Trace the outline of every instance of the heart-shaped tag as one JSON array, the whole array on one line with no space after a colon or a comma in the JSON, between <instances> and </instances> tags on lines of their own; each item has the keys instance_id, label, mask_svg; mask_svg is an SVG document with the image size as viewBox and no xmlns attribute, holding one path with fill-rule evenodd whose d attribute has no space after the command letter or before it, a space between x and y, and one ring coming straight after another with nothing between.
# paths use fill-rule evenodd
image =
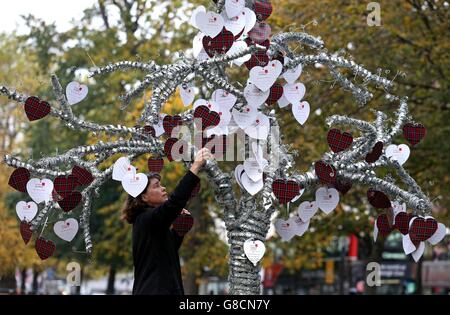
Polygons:
<instances>
[{"instance_id":1,"label":"heart-shaped tag","mask_svg":"<svg viewBox=\"0 0 450 315\"><path fill-rule=\"evenodd\" d=\"M396 214L394 220L394 228L395 228L400 231L401 234L404 235L408 234L409 230L409 225L411 220L414 216L411 214L404 212L400 212Z\"/></svg>"},{"instance_id":2,"label":"heart-shaped tag","mask_svg":"<svg viewBox=\"0 0 450 315\"><path fill-rule=\"evenodd\" d=\"M236 181L241 188L244 188L241 181L241 177L245 171L244 172L244 168L242 164L240 164L236 166L235 171L235 177Z\"/></svg>"},{"instance_id":3,"label":"heart-shaped tag","mask_svg":"<svg viewBox=\"0 0 450 315\"><path fill-rule=\"evenodd\" d=\"M241 174L241 178L240 178L242 185L247 192L251 195L253 196L255 195L263 188L264 184L263 178L259 179L261 180L255 181L251 180L249 176L247 175L245 171Z\"/></svg>"},{"instance_id":4,"label":"heart-shaped tag","mask_svg":"<svg viewBox=\"0 0 450 315\"><path fill-rule=\"evenodd\" d=\"M170 115L166 115L163 119L163 126L165 133L169 136L173 136L172 133L175 128L179 126L182 126L182 120L181 116L177 115L172 116ZM175 132L177 131L176 129Z\"/></svg>"},{"instance_id":5,"label":"heart-shaped tag","mask_svg":"<svg viewBox=\"0 0 450 315\"><path fill-rule=\"evenodd\" d=\"M300 64L295 67L291 69L287 69L282 75L282 76L286 81L289 84L294 84L295 82L300 76L302 72L302 65ZM286 57L284 57L284 65L286 65L290 60L290 58Z\"/></svg>"},{"instance_id":6,"label":"heart-shaped tag","mask_svg":"<svg viewBox=\"0 0 450 315\"><path fill-rule=\"evenodd\" d=\"M79 184L80 185L88 185L92 183L94 179L93 175L87 170L83 168L76 165L72 168L71 174L76 177Z\"/></svg>"},{"instance_id":7,"label":"heart-shaped tag","mask_svg":"<svg viewBox=\"0 0 450 315\"><path fill-rule=\"evenodd\" d=\"M42 101L37 97L31 96L33 97L28 97L26 101L24 106L25 112L29 121L34 121L43 118L49 114L51 110L51 106L48 102Z\"/></svg>"},{"instance_id":8,"label":"heart-shaped tag","mask_svg":"<svg viewBox=\"0 0 450 315\"><path fill-rule=\"evenodd\" d=\"M259 44L270 38L271 33L271 28L269 24L262 22L256 22L253 28L248 32L248 36L255 42Z\"/></svg>"},{"instance_id":9,"label":"heart-shaped tag","mask_svg":"<svg viewBox=\"0 0 450 315\"><path fill-rule=\"evenodd\" d=\"M435 245L441 241L446 235L446 227L444 224L440 223L438 223L438 226L434 234L429 238L428 237L428 241L431 245Z\"/></svg>"},{"instance_id":10,"label":"heart-shaped tag","mask_svg":"<svg viewBox=\"0 0 450 315\"><path fill-rule=\"evenodd\" d=\"M33 200L34 201L38 204L42 202L47 202L51 200L51 196L53 189L53 183L51 180L47 179L41 179L33 178L28 181L26 188L28 193Z\"/></svg>"},{"instance_id":11,"label":"heart-shaped tag","mask_svg":"<svg viewBox=\"0 0 450 315\"><path fill-rule=\"evenodd\" d=\"M392 144L388 146L387 147L385 153L387 158L398 161L399 164L402 165L406 162L409 157L410 153L410 150L408 146L404 144L398 145Z\"/></svg>"},{"instance_id":12,"label":"heart-shaped tag","mask_svg":"<svg viewBox=\"0 0 450 315\"><path fill-rule=\"evenodd\" d=\"M224 28L217 36L213 38L209 36L204 36L202 40L204 50L205 50L209 57L212 57L216 55L222 55L227 53L233 45L234 41L234 37L233 33Z\"/></svg>"},{"instance_id":13,"label":"heart-shaped tag","mask_svg":"<svg viewBox=\"0 0 450 315\"><path fill-rule=\"evenodd\" d=\"M308 102L307 101L303 101L295 105L294 103L292 106L292 111L295 119L302 125L305 123L309 116L310 112L310 106Z\"/></svg>"},{"instance_id":14,"label":"heart-shaped tag","mask_svg":"<svg viewBox=\"0 0 450 315\"><path fill-rule=\"evenodd\" d=\"M244 242L244 252L248 259L256 266L259 261L261 260L264 255L265 251L265 247L264 243L258 240L254 241L256 240L249 239Z\"/></svg>"},{"instance_id":15,"label":"heart-shaped tag","mask_svg":"<svg viewBox=\"0 0 450 315\"><path fill-rule=\"evenodd\" d=\"M283 94L288 101L292 104L297 104L301 101L305 94L306 90L304 84L300 83L295 83L291 84L285 84L283 87Z\"/></svg>"},{"instance_id":16,"label":"heart-shaped tag","mask_svg":"<svg viewBox=\"0 0 450 315\"><path fill-rule=\"evenodd\" d=\"M196 25L201 32L212 38L216 37L224 28L224 21L221 15L213 12L206 12L198 11L195 17Z\"/></svg>"},{"instance_id":17,"label":"heart-shaped tag","mask_svg":"<svg viewBox=\"0 0 450 315\"><path fill-rule=\"evenodd\" d=\"M36 240L35 247L35 249L37 253L41 260L44 260L52 256L56 248L55 244L51 241L40 237Z\"/></svg>"},{"instance_id":18,"label":"heart-shaped tag","mask_svg":"<svg viewBox=\"0 0 450 315\"><path fill-rule=\"evenodd\" d=\"M32 234L31 228L31 224L23 221L20 225L20 233L25 244L29 244L28 243L31 238Z\"/></svg>"},{"instance_id":19,"label":"heart-shaped tag","mask_svg":"<svg viewBox=\"0 0 450 315\"><path fill-rule=\"evenodd\" d=\"M279 76L282 70L282 64L277 60L269 62L268 66L262 67L258 66L254 67L250 70L250 76L249 78L251 82L257 86L260 90L265 91L269 90L275 82Z\"/></svg>"},{"instance_id":20,"label":"heart-shaped tag","mask_svg":"<svg viewBox=\"0 0 450 315\"><path fill-rule=\"evenodd\" d=\"M258 161L255 159L246 159L243 164L245 172L250 179L255 182L262 180L263 174L263 170L260 165Z\"/></svg>"},{"instance_id":21,"label":"heart-shaped tag","mask_svg":"<svg viewBox=\"0 0 450 315\"><path fill-rule=\"evenodd\" d=\"M260 51L260 50L253 54L252 53L250 60L244 63L248 70L250 70L257 66L263 67L267 65L269 62L269 58L266 51Z\"/></svg>"},{"instance_id":22,"label":"heart-shaped tag","mask_svg":"<svg viewBox=\"0 0 450 315\"><path fill-rule=\"evenodd\" d=\"M351 146L353 142L353 138L351 134L346 132L342 132L338 129L330 129L327 135L327 141L330 148L333 152L337 153L346 150Z\"/></svg>"},{"instance_id":23,"label":"heart-shaped tag","mask_svg":"<svg viewBox=\"0 0 450 315\"><path fill-rule=\"evenodd\" d=\"M386 214L383 214L379 215L376 221L376 226L381 236L382 235L384 237L390 234L394 228L390 224L388 216Z\"/></svg>"},{"instance_id":24,"label":"heart-shaped tag","mask_svg":"<svg viewBox=\"0 0 450 315\"><path fill-rule=\"evenodd\" d=\"M196 21L196 17L199 12L207 13L206 12L206 8L202 5L193 10L192 13L191 17L189 22L193 27L198 28Z\"/></svg>"},{"instance_id":25,"label":"heart-shaped tag","mask_svg":"<svg viewBox=\"0 0 450 315\"><path fill-rule=\"evenodd\" d=\"M365 160L368 163L372 163L377 161L378 160L382 153L383 146L383 142L379 141L374 145L374 146L371 152L370 152L366 155Z\"/></svg>"},{"instance_id":26,"label":"heart-shaped tag","mask_svg":"<svg viewBox=\"0 0 450 315\"><path fill-rule=\"evenodd\" d=\"M279 102L277 102L280 109L285 107L289 105L290 103L285 97L283 94L280 99L277 101Z\"/></svg>"},{"instance_id":27,"label":"heart-shaped tag","mask_svg":"<svg viewBox=\"0 0 450 315\"><path fill-rule=\"evenodd\" d=\"M201 130L205 130L206 128L213 127L219 125L220 121L220 117L218 113L214 111L210 111L207 107L202 105L202 106L197 107L194 112L194 118L197 119L196 123L196 127Z\"/></svg>"},{"instance_id":28,"label":"heart-shaped tag","mask_svg":"<svg viewBox=\"0 0 450 315\"><path fill-rule=\"evenodd\" d=\"M307 222L308 221L315 215L318 210L317 202L313 201L309 202L310 201L303 201L299 206L297 211L300 218L303 222Z\"/></svg>"},{"instance_id":29,"label":"heart-shaped tag","mask_svg":"<svg viewBox=\"0 0 450 315\"><path fill-rule=\"evenodd\" d=\"M150 172L160 173L164 166L164 160L161 158L149 158L147 162L148 168Z\"/></svg>"},{"instance_id":30,"label":"heart-shaped tag","mask_svg":"<svg viewBox=\"0 0 450 315\"><path fill-rule=\"evenodd\" d=\"M164 147L164 151L167 157L170 162L174 161L178 161L183 157L184 149L188 147L186 141L177 139L178 138L170 138L166 140Z\"/></svg>"},{"instance_id":31,"label":"heart-shaped tag","mask_svg":"<svg viewBox=\"0 0 450 315\"><path fill-rule=\"evenodd\" d=\"M195 97L195 90L193 86L189 86L187 85L183 87L183 85L180 85L179 88L181 98L184 105L185 106L189 106L193 101Z\"/></svg>"},{"instance_id":32,"label":"heart-shaped tag","mask_svg":"<svg viewBox=\"0 0 450 315\"><path fill-rule=\"evenodd\" d=\"M403 134L406 140L413 146L420 142L426 135L426 130L425 126L421 124L416 124L408 123L403 126Z\"/></svg>"},{"instance_id":33,"label":"heart-shaped tag","mask_svg":"<svg viewBox=\"0 0 450 315\"><path fill-rule=\"evenodd\" d=\"M315 168L315 172L318 177L323 184L327 184L334 185L336 181L337 176L337 172L335 168L333 166L322 161L317 161L314 166Z\"/></svg>"},{"instance_id":34,"label":"heart-shaped tag","mask_svg":"<svg viewBox=\"0 0 450 315\"><path fill-rule=\"evenodd\" d=\"M29 202L21 201L16 204L16 213L20 221L30 222L36 216L38 209L38 205L34 202Z\"/></svg>"},{"instance_id":35,"label":"heart-shaped tag","mask_svg":"<svg viewBox=\"0 0 450 315\"><path fill-rule=\"evenodd\" d=\"M391 207L393 211L394 219L394 225L395 223L395 217L398 213L402 212L406 212L406 205L405 203L401 204L399 202L395 201L393 202L391 202Z\"/></svg>"},{"instance_id":36,"label":"heart-shaped tag","mask_svg":"<svg viewBox=\"0 0 450 315\"><path fill-rule=\"evenodd\" d=\"M244 34L247 34L252 30L256 23L257 19L256 20L256 15L254 11L246 7L241 11L241 14L245 17L246 21L246 24L244 30Z\"/></svg>"},{"instance_id":37,"label":"heart-shaped tag","mask_svg":"<svg viewBox=\"0 0 450 315\"><path fill-rule=\"evenodd\" d=\"M352 185L353 184L349 181L345 180L341 178L339 178L335 181L337 182L334 184L335 189L342 193L344 195L351 189Z\"/></svg>"},{"instance_id":38,"label":"heart-shaped tag","mask_svg":"<svg viewBox=\"0 0 450 315\"><path fill-rule=\"evenodd\" d=\"M73 175L68 175L70 176L59 176L54 179L54 188L57 193L62 197L64 198L77 188L80 184L78 181L77 177Z\"/></svg>"},{"instance_id":39,"label":"heart-shaped tag","mask_svg":"<svg viewBox=\"0 0 450 315\"><path fill-rule=\"evenodd\" d=\"M274 83L274 85L270 88L270 92L269 96L267 100L267 104L269 105L273 105L275 103L282 97L283 93L283 87L278 83Z\"/></svg>"},{"instance_id":40,"label":"heart-shaped tag","mask_svg":"<svg viewBox=\"0 0 450 315\"><path fill-rule=\"evenodd\" d=\"M275 228L277 233L282 239L284 241L288 241L294 237L295 235L295 230L294 232L295 227L292 223L290 219L286 221L282 219L276 219L274 223Z\"/></svg>"},{"instance_id":41,"label":"heart-shaped tag","mask_svg":"<svg viewBox=\"0 0 450 315\"><path fill-rule=\"evenodd\" d=\"M201 33L199 33L194 37L192 45L193 49L193 54L194 58L198 58L201 52L203 51L206 56L206 53L203 48L203 39L205 36L205 34ZM207 55L206 57L208 57Z\"/></svg>"},{"instance_id":42,"label":"heart-shaped tag","mask_svg":"<svg viewBox=\"0 0 450 315\"><path fill-rule=\"evenodd\" d=\"M391 206L391 202L390 200L383 192L372 189L367 190L367 197L370 204L376 208L390 208Z\"/></svg>"},{"instance_id":43,"label":"heart-shaped tag","mask_svg":"<svg viewBox=\"0 0 450 315\"><path fill-rule=\"evenodd\" d=\"M292 180L280 179L275 179L272 184L272 188L273 192L281 204L285 204L289 202L295 197L298 195L301 187L298 183Z\"/></svg>"},{"instance_id":44,"label":"heart-shaped tag","mask_svg":"<svg viewBox=\"0 0 450 315\"><path fill-rule=\"evenodd\" d=\"M244 106L241 112L236 109L232 109L232 116L236 124L242 129L244 129L255 121L258 113L256 109L250 106Z\"/></svg>"},{"instance_id":45,"label":"heart-shaped tag","mask_svg":"<svg viewBox=\"0 0 450 315\"><path fill-rule=\"evenodd\" d=\"M122 185L124 189L127 193L135 198L144 191L146 187L148 182L148 178L145 174L141 173L136 173L138 174L127 174L123 177L122 181Z\"/></svg>"},{"instance_id":46,"label":"heart-shaped tag","mask_svg":"<svg viewBox=\"0 0 450 315\"><path fill-rule=\"evenodd\" d=\"M245 0L225 0L225 10L228 17L231 18L238 16L241 12L245 6Z\"/></svg>"},{"instance_id":47,"label":"heart-shaped tag","mask_svg":"<svg viewBox=\"0 0 450 315\"><path fill-rule=\"evenodd\" d=\"M163 120L165 116L168 116L165 114L160 114L158 124L153 125L153 127L155 131L155 137L158 137L162 135L165 131L163 125Z\"/></svg>"},{"instance_id":48,"label":"heart-shaped tag","mask_svg":"<svg viewBox=\"0 0 450 315\"><path fill-rule=\"evenodd\" d=\"M60 200L58 200L58 203L61 208L64 212L68 212L74 209L81 201L82 200L82 196L80 192L76 191L74 191L66 196L66 197Z\"/></svg>"},{"instance_id":49,"label":"heart-shaped tag","mask_svg":"<svg viewBox=\"0 0 450 315\"><path fill-rule=\"evenodd\" d=\"M122 181L123 177L128 173L136 174L136 167L132 166L128 158L126 157L120 157L114 164L113 168L112 179L118 181Z\"/></svg>"},{"instance_id":50,"label":"heart-shaped tag","mask_svg":"<svg viewBox=\"0 0 450 315\"><path fill-rule=\"evenodd\" d=\"M246 126L244 130L246 134L250 137L254 139L266 140L268 136L270 129L270 123L269 119L266 115L259 111L254 119L250 124Z\"/></svg>"},{"instance_id":51,"label":"heart-shaped tag","mask_svg":"<svg viewBox=\"0 0 450 315\"><path fill-rule=\"evenodd\" d=\"M85 99L88 93L88 87L85 85L81 84L78 82L73 81L69 83L66 87L66 95L69 105L73 105L78 103Z\"/></svg>"},{"instance_id":52,"label":"heart-shaped tag","mask_svg":"<svg viewBox=\"0 0 450 315\"><path fill-rule=\"evenodd\" d=\"M179 236L183 236L188 233L191 229L194 223L194 219L191 215L185 214L181 214L179 215L178 215L174 222L172 224L173 229Z\"/></svg>"},{"instance_id":53,"label":"heart-shaped tag","mask_svg":"<svg viewBox=\"0 0 450 315\"><path fill-rule=\"evenodd\" d=\"M77 233L79 228L79 225L77 220L73 218L69 218L64 221L59 221L54 224L53 229L56 235L60 238L68 242L70 242L73 240Z\"/></svg>"},{"instance_id":54,"label":"heart-shaped tag","mask_svg":"<svg viewBox=\"0 0 450 315\"><path fill-rule=\"evenodd\" d=\"M248 83L244 90L244 96L247 101L248 105L254 108L258 108L263 104L265 103L269 96L271 92L270 90L264 91L260 90L255 84Z\"/></svg>"},{"instance_id":55,"label":"heart-shaped tag","mask_svg":"<svg viewBox=\"0 0 450 315\"><path fill-rule=\"evenodd\" d=\"M224 110L228 110L228 111L232 109L236 102L237 98L236 96L232 94L227 91L220 89L218 89L213 92L211 97L214 102L218 105L220 109Z\"/></svg>"},{"instance_id":56,"label":"heart-shaped tag","mask_svg":"<svg viewBox=\"0 0 450 315\"><path fill-rule=\"evenodd\" d=\"M408 255L415 251L417 248L415 244L411 241L409 234L407 234L402 236L402 243L403 249L406 255Z\"/></svg>"},{"instance_id":57,"label":"heart-shaped tag","mask_svg":"<svg viewBox=\"0 0 450 315\"><path fill-rule=\"evenodd\" d=\"M243 41L235 41L232 46L228 51L226 54L227 56L231 56L233 55L241 52L248 48L247 42ZM233 59L233 63L240 67L243 64L251 59L251 54L247 54L237 59Z\"/></svg>"},{"instance_id":58,"label":"heart-shaped tag","mask_svg":"<svg viewBox=\"0 0 450 315\"><path fill-rule=\"evenodd\" d=\"M333 188L328 188L322 187L318 189L317 189L316 193L315 193L317 206L325 213L328 214L336 208L339 202L339 195L337 190Z\"/></svg>"},{"instance_id":59,"label":"heart-shaped tag","mask_svg":"<svg viewBox=\"0 0 450 315\"><path fill-rule=\"evenodd\" d=\"M244 15L237 13L239 14L234 17L230 18L223 12L222 11L222 16L224 20L224 23L225 29L231 32L235 38L239 38L241 33L242 35L245 28L246 23L246 19Z\"/></svg>"},{"instance_id":60,"label":"heart-shaped tag","mask_svg":"<svg viewBox=\"0 0 450 315\"><path fill-rule=\"evenodd\" d=\"M295 235L300 236L302 236L308 229L310 220L304 221L297 215L296 215L291 218L290 219L290 220L294 226L295 227L294 230Z\"/></svg>"},{"instance_id":61,"label":"heart-shaped tag","mask_svg":"<svg viewBox=\"0 0 450 315\"><path fill-rule=\"evenodd\" d=\"M17 190L18 191L26 193L27 191L26 187L28 182L30 178L30 172L25 168L18 168L12 172L9 178L8 184L13 188Z\"/></svg>"},{"instance_id":62,"label":"heart-shaped tag","mask_svg":"<svg viewBox=\"0 0 450 315\"><path fill-rule=\"evenodd\" d=\"M412 256L416 263L417 262L418 262L422 256L424 252L425 248L425 243L423 242L422 241L414 252L412 252Z\"/></svg>"},{"instance_id":63,"label":"heart-shaped tag","mask_svg":"<svg viewBox=\"0 0 450 315\"><path fill-rule=\"evenodd\" d=\"M431 237L436 231L438 227L438 224L436 220L432 218L428 218L426 219L422 217L418 217L410 223L409 235L411 239L411 241L425 241Z\"/></svg>"},{"instance_id":64,"label":"heart-shaped tag","mask_svg":"<svg viewBox=\"0 0 450 315\"><path fill-rule=\"evenodd\" d=\"M255 0L254 3L254 9L257 17L259 21L266 20L271 14L273 9L270 0Z\"/></svg>"}]
</instances>

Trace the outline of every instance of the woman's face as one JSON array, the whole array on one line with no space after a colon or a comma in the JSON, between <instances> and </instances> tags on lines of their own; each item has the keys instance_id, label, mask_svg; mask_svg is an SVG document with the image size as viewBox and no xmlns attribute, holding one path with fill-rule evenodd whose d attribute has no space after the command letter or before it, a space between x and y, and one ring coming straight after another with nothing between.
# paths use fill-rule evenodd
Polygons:
<instances>
[{"instance_id":1,"label":"woman's face","mask_svg":"<svg viewBox=\"0 0 450 315\"><path fill-rule=\"evenodd\" d=\"M152 178L148 187L146 191L142 196L142 200L146 203L151 206L158 206L164 203L168 198L166 191L166 188L161 185L159 180L156 178Z\"/></svg>"}]
</instances>

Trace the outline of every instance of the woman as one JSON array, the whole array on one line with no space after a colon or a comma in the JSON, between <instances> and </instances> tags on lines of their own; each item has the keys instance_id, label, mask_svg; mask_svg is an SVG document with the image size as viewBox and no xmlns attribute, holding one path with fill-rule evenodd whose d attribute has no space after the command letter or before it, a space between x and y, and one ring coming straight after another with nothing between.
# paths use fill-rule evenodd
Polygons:
<instances>
[{"instance_id":1,"label":"woman","mask_svg":"<svg viewBox=\"0 0 450 315\"><path fill-rule=\"evenodd\" d=\"M170 228L173 221L182 213L190 214L184 208L199 180L198 175L199 170L212 155L208 149L200 149L190 169L180 181L172 194L168 198L165 187L160 184L161 176L155 173L150 174L146 189L136 198L129 196L122 217L133 225L132 236L132 246L135 278L133 288L133 294L138 295L147 294L184 295L178 252L182 242L183 238Z\"/></svg>"}]
</instances>

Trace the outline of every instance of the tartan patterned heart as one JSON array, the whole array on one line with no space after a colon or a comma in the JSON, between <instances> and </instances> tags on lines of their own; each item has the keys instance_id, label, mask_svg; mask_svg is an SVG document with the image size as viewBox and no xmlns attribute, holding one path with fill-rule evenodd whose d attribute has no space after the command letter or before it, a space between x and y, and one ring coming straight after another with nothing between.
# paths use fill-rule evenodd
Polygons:
<instances>
[{"instance_id":1,"label":"tartan patterned heart","mask_svg":"<svg viewBox=\"0 0 450 315\"><path fill-rule=\"evenodd\" d=\"M20 233L25 244L29 244L28 243L31 238L32 234L31 228L31 224L24 221L22 221L20 225Z\"/></svg>"},{"instance_id":2,"label":"tartan patterned heart","mask_svg":"<svg viewBox=\"0 0 450 315\"><path fill-rule=\"evenodd\" d=\"M153 126L147 125L145 127L144 125L143 132L144 134L151 135L153 137L157 136L156 135L156 132Z\"/></svg>"},{"instance_id":3,"label":"tartan patterned heart","mask_svg":"<svg viewBox=\"0 0 450 315\"><path fill-rule=\"evenodd\" d=\"M47 240L41 237L39 237L36 241L35 245L35 249L37 253L41 260L44 260L52 256L56 248L55 244L50 240Z\"/></svg>"},{"instance_id":4,"label":"tartan patterned heart","mask_svg":"<svg viewBox=\"0 0 450 315\"><path fill-rule=\"evenodd\" d=\"M390 224L388 216L386 214L383 214L379 215L376 222L379 233L384 237L390 234L394 228Z\"/></svg>"},{"instance_id":5,"label":"tartan patterned heart","mask_svg":"<svg viewBox=\"0 0 450 315\"><path fill-rule=\"evenodd\" d=\"M149 158L147 163L149 171L152 172L160 173L164 166L164 160L160 158L156 158L156 159Z\"/></svg>"},{"instance_id":6,"label":"tartan patterned heart","mask_svg":"<svg viewBox=\"0 0 450 315\"><path fill-rule=\"evenodd\" d=\"M353 184L349 181L346 181L341 178L338 178L335 183L334 185L335 189L342 193L344 195L351 189L352 185Z\"/></svg>"},{"instance_id":7,"label":"tartan patterned heart","mask_svg":"<svg viewBox=\"0 0 450 315\"><path fill-rule=\"evenodd\" d=\"M280 83L275 83L270 89L270 93L268 98L265 102L269 105L273 105L275 103L282 97L283 93L283 88Z\"/></svg>"},{"instance_id":8,"label":"tartan patterned heart","mask_svg":"<svg viewBox=\"0 0 450 315\"><path fill-rule=\"evenodd\" d=\"M208 107L203 105L201 105L196 108L194 112L194 118L199 119L201 120L201 124L199 127L196 120L196 127L200 129L201 126L201 130L205 130L206 128L211 127L217 126L220 122L220 116L217 112L213 111L210 111Z\"/></svg>"},{"instance_id":9,"label":"tartan patterned heart","mask_svg":"<svg viewBox=\"0 0 450 315\"><path fill-rule=\"evenodd\" d=\"M255 1L254 2L254 11L258 20L261 21L266 20L271 14L273 9L270 0L257 0Z\"/></svg>"},{"instance_id":10,"label":"tartan patterned heart","mask_svg":"<svg viewBox=\"0 0 450 315\"><path fill-rule=\"evenodd\" d=\"M58 194L55 189L53 189L52 194L52 200L57 202L58 201L62 200L64 198Z\"/></svg>"},{"instance_id":11,"label":"tartan patterned heart","mask_svg":"<svg viewBox=\"0 0 450 315\"><path fill-rule=\"evenodd\" d=\"M368 163L372 163L377 161L378 160L382 153L383 146L383 142L379 141L374 145L374 146L371 152L370 152L366 155L365 160Z\"/></svg>"},{"instance_id":12,"label":"tartan patterned heart","mask_svg":"<svg viewBox=\"0 0 450 315\"><path fill-rule=\"evenodd\" d=\"M173 229L178 235L183 236L190 231L194 223L194 220L192 216L187 214L180 214L175 220L172 225Z\"/></svg>"},{"instance_id":13,"label":"tartan patterned heart","mask_svg":"<svg viewBox=\"0 0 450 315\"><path fill-rule=\"evenodd\" d=\"M250 70L254 67L257 66L265 67L269 62L269 58L266 52L267 51L259 51L256 53L251 55L251 59L246 62L245 61L245 65L249 71Z\"/></svg>"},{"instance_id":14,"label":"tartan patterned heart","mask_svg":"<svg viewBox=\"0 0 450 315\"><path fill-rule=\"evenodd\" d=\"M427 218L427 219L420 217L418 217L413 221L409 230L409 235L411 239L411 241L424 241L431 237L436 231L438 227L438 224L436 220L432 218Z\"/></svg>"},{"instance_id":15,"label":"tartan patterned heart","mask_svg":"<svg viewBox=\"0 0 450 315\"><path fill-rule=\"evenodd\" d=\"M416 124L408 123L403 126L403 134L406 140L413 146L420 142L426 135L426 130L425 126L421 124Z\"/></svg>"},{"instance_id":16,"label":"tartan patterned heart","mask_svg":"<svg viewBox=\"0 0 450 315\"><path fill-rule=\"evenodd\" d=\"M280 61L281 64L284 64L284 60L285 56L284 57L283 53L279 52L274 56L273 56L271 60L276 60Z\"/></svg>"},{"instance_id":17,"label":"tartan patterned heart","mask_svg":"<svg viewBox=\"0 0 450 315\"><path fill-rule=\"evenodd\" d=\"M80 184L78 181L77 177L73 175L68 175L70 176L59 176L54 179L54 188L57 193L64 198L73 192Z\"/></svg>"},{"instance_id":18,"label":"tartan patterned heart","mask_svg":"<svg viewBox=\"0 0 450 315\"><path fill-rule=\"evenodd\" d=\"M83 168L78 166L74 166L71 172L71 174L75 176L77 178L79 185L89 185L94 179L93 175L87 170Z\"/></svg>"},{"instance_id":19,"label":"tartan patterned heart","mask_svg":"<svg viewBox=\"0 0 450 315\"><path fill-rule=\"evenodd\" d=\"M333 166L322 161L317 161L314 166L315 168L315 172L318 177L323 184L327 184L334 185L336 181L337 177L337 172L335 168Z\"/></svg>"},{"instance_id":20,"label":"tartan patterned heart","mask_svg":"<svg viewBox=\"0 0 450 315\"><path fill-rule=\"evenodd\" d=\"M390 208L391 206L391 202L390 200L383 192L372 189L367 190L367 197L370 204L376 208Z\"/></svg>"},{"instance_id":21,"label":"tartan patterned heart","mask_svg":"<svg viewBox=\"0 0 450 315\"><path fill-rule=\"evenodd\" d=\"M182 120L181 116L177 115L173 116L170 115L166 115L163 120L163 126L165 133L169 136L171 136L174 128L182 125Z\"/></svg>"},{"instance_id":22,"label":"tartan patterned heart","mask_svg":"<svg viewBox=\"0 0 450 315\"><path fill-rule=\"evenodd\" d=\"M203 47L210 58L216 55L222 55L226 53L232 46L234 42L235 38L233 33L224 28L216 37L212 38L209 36L204 36L202 40Z\"/></svg>"},{"instance_id":23,"label":"tartan patterned heart","mask_svg":"<svg viewBox=\"0 0 450 315\"><path fill-rule=\"evenodd\" d=\"M164 147L164 151L169 161L171 162L178 158L183 154L185 145L186 145L186 141L177 139L178 138L169 138L165 143ZM173 147L177 142L177 146L180 145L179 149L177 152L172 152ZM173 157L172 153L176 154Z\"/></svg>"},{"instance_id":24,"label":"tartan patterned heart","mask_svg":"<svg viewBox=\"0 0 450 315\"><path fill-rule=\"evenodd\" d=\"M395 217L394 229L395 227L400 233L404 235L408 234L409 230L409 225L410 221L414 216L414 215L409 213L403 212L399 212Z\"/></svg>"},{"instance_id":25,"label":"tartan patterned heart","mask_svg":"<svg viewBox=\"0 0 450 315\"><path fill-rule=\"evenodd\" d=\"M337 153L345 150L349 148L353 142L353 138L351 134L346 132L342 132L338 129L332 129L328 132L327 137L327 141L329 146L333 152Z\"/></svg>"},{"instance_id":26,"label":"tartan patterned heart","mask_svg":"<svg viewBox=\"0 0 450 315\"><path fill-rule=\"evenodd\" d=\"M27 184L30 179L30 172L25 168L16 168L18 169L14 170L10 176L8 183L10 186L18 191L26 193L27 192L26 187Z\"/></svg>"},{"instance_id":27,"label":"tartan patterned heart","mask_svg":"<svg viewBox=\"0 0 450 315\"><path fill-rule=\"evenodd\" d=\"M81 193L77 191L73 191L73 192L69 194L64 198L63 199L58 201L58 203L61 208L64 212L68 212L75 208L81 201L82 197Z\"/></svg>"},{"instance_id":28,"label":"tartan patterned heart","mask_svg":"<svg viewBox=\"0 0 450 315\"><path fill-rule=\"evenodd\" d=\"M280 179L275 179L272 184L272 188L273 192L281 204L286 204L299 194L301 187L298 183L292 180Z\"/></svg>"},{"instance_id":29,"label":"tartan patterned heart","mask_svg":"<svg viewBox=\"0 0 450 315\"><path fill-rule=\"evenodd\" d=\"M33 97L28 97L25 103L24 109L27 116L30 121L34 121L43 118L49 114L51 110L51 107L48 102L42 101L37 97L31 96Z\"/></svg>"},{"instance_id":30,"label":"tartan patterned heart","mask_svg":"<svg viewBox=\"0 0 450 315\"><path fill-rule=\"evenodd\" d=\"M190 196L190 198L192 198L198 195L199 192L201 187L200 182L198 182L196 186L194 188Z\"/></svg>"}]
</instances>

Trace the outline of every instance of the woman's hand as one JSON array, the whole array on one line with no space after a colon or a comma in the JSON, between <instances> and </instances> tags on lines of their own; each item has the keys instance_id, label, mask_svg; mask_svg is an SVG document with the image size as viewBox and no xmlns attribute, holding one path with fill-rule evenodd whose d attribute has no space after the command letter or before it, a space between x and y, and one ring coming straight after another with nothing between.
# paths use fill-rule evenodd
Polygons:
<instances>
[{"instance_id":1,"label":"woman's hand","mask_svg":"<svg viewBox=\"0 0 450 315\"><path fill-rule=\"evenodd\" d=\"M196 155L193 163L190 169L191 172L197 175L202 166L205 164L208 159L212 159L213 157L209 149L205 148L202 148L202 149L198 151Z\"/></svg>"},{"instance_id":2,"label":"woman's hand","mask_svg":"<svg viewBox=\"0 0 450 315\"><path fill-rule=\"evenodd\" d=\"M191 215L191 214L187 209L183 209L181 213L182 214Z\"/></svg>"}]
</instances>

